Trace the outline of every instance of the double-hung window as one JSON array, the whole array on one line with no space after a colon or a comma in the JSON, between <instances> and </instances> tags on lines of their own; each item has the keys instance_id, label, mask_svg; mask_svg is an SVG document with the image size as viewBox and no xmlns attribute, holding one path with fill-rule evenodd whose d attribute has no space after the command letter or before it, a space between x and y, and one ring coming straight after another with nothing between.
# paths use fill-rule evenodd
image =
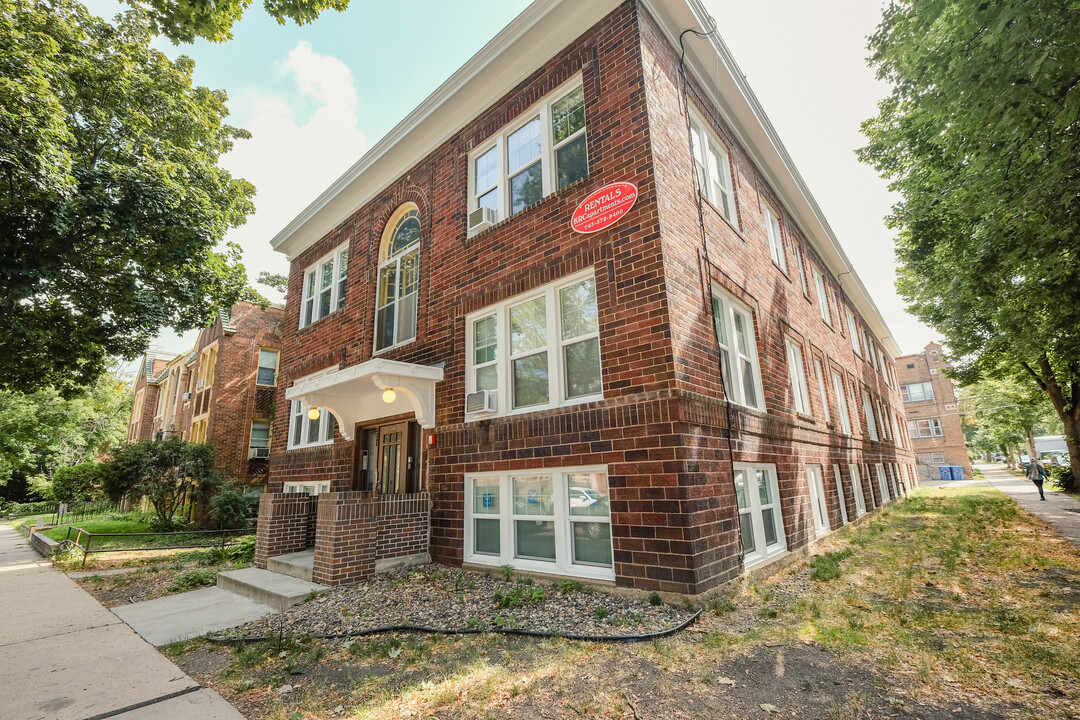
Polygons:
<instances>
[{"instance_id":1,"label":"double-hung window","mask_svg":"<svg viewBox=\"0 0 1080 720\"><path fill-rule=\"evenodd\" d=\"M861 392L864 413L865 415L870 439L874 441L879 441L879 436L877 430L877 424L875 418L876 414L874 409L872 400L866 391Z\"/></svg>"},{"instance_id":2,"label":"double-hung window","mask_svg":"<svg viewBox=\"0 0 1080 720\"><path fill-rule=\"evenodd\" d=\"M325 408L320 408L317 419L310 417L308 405L298 400L293 400L290 406L289 431L287 448L292 449L327 444L333 442L336 423L334 416ZM337 365L295 380L298 382L318 377L337 370Z\"/></svg>"},{"instance_id":3,"label":"double-hung window","mask_svg":"<svg viewBox=\"0 0 1080 720\"><path fill-rule=\"evenodd\" d=\"M767 233L767 238L770 249L771 256L774 262L786 273L787 269L784 249L779 218L778 214L768 203L763 203L764 216Z\"/></svg>"},{"instance_id":4,"label":"double-hung window","mask_svg":"<svg viewBox=\"0 0 1080 720\"><path fill-rule=\"evenodd\" d=\"M831 420L828 400L821 360L815 359L815 373L821 399L824 420L827 424Z\"/></svg>"},{"instance_id":5,"label":"double-hung window","mask_svg":"<svg viewBox=\"0 0 1080 720\"><path fill-rule=\"evenodd\" d=\"M908 427L909 435L914 438L931 437L938 437L943 436L943 429L939 418L926 418L928 419L908 420Z\"/></svg>"},{"instance_id":6,"label":"double-hung window","mask_svg":"<svg viewBox=\"0 0 1080 720\"><path fill-rule=\"evenodd\" d=\"M469 209L489 208L495 211L497 219L504 219L537 202L551 193L587 176L588 172L585 108L583 86L579 77L555 91L470 155Z\"/></svg>"},{"instance_id":7,"label":"double-hung window","mask_svg":"<svg viewBox=\"0 0 1080 720\"><path fill-rule=\"evenodd\" d=\"M832 375L834 391L837 399L838 411L841 421L841 426L843 434L850 435L852 430L850 421L850 417L846 401L844 382L841 374L836 371L832 371Z\"/></svg>"},{"instance_id":8,"label":"double-hung window","mask_svg":"<svg viewBox=\"0 0 1080 720\"><path fill-rule=\"evenodd\" d=\"M749 309L727 294L714 288L712 302L715 330L719 347L722 377L728 400L761 410L765 410L752 314Z\"/></svg>"},{"instance_id":9,"label":"double-hung window","mask_svg":"<svg viewBox=\"0 0 1080 720\"><path fill-rule=\"evenodd\" d=\"M379 352L414 340L416 336L421 226L419 209L412 203L406 203L397 209L386 225L381 243L375 316L375 351Z\"/></svg>"},{"instance_id":10,"label":"double-hung window","mask_svg":"<svg viewBox=\"0 0 1080 720\"><path fill-rule=\"evenodd\" d=\"M697 114L691 113L691 141L696 176L700 192L719 210L730 223L737 225L736 209L733 195L729 153L727 149L713 134Z\"/></svg>"},{"instance_id":11,"label":"double-hung window","mask_svg":"<svg viewBox=\"0 0 1080 720\"><path fill-rule=\"evenodd\" d=\"M348 263L348 244L338 248L305 271L301 309L300 328L305 327L343 307L345 300Z\"/></svg>"},{"instance_id":12,"label":"double-hung window","mask_svg":"<svg viewBox=\"0 0 1080 720\"><path fill-rule=\"evenodd\" d=\"M807 280L800 245L798 241L794 239L793 244L794 255L799 275L801 289L804 294L805 295L809 293Z\"/></svg>"},{"instance_id":13,"label":"double-hung window","mask_svg":"<svg viewBox=\"0 0 1080 720\"><path fill-rule=\"evenodd\" d=\"M262 348L259 352L258 366L257 373L256 384L262 386L272 386L276 385L276 379L279 356L279 351L271 349Z\"/></svg>"},{"instance_id":14,"label":"double-hung window","mask_svg":"<svg viewBox=\"0 0 1080 720\"><path fill-rule=\"evenodd\" d=\"M491 565L511 565L519 569L600 579L614 579L614 573L609 491L606 472L599 468L569 468L521 471L503 474L466 476L465 561Z\"/></svg>"},{"instance_id":15,"label":"double-hung window","mask_svg":"<svg viewBox=\"0 0 1080 720\"><path fill-rule=\"evenodd\" d=\"M857 516L863 516L866 512L866 506L860 475L858 464L849 464L849 469L851 477L852 486L856 509Z\"/></svg>"},{"instance_id":16,"label":"double-hung window","mask_svg":"<svg viewBox=\"0 0 1080 720\"><path fill-rule=\"evenodd\" d=\"M249 457L252 458L264 459L269 457L270 435L270 424L269 420L259 420L257 419L252 421L249 439Z\"/></svg>"},{"instance_id":17,"label":"double-hung window","mask_svg":"<svg viewBox=\"0 0 1080 720\"><path fill-rule=\"evenodd\" d=\"M914 402L935 399L934 391L932 382L917 383L901 385L900 390L903 402Z\"/></svg>"},{"instance_id":18,"label":"double-hung window","mask_svg":"<svg viewBox=\"0 0 1080 720\"><path fill-rule=\"evenodd\" d=\"M818 299L821 317L826 324L831 325L831 318L827 293L823 276L816 268L812 268L812 271Z\"/></svg>"},{"instance_id":19,"label":"double-hung window","mask_svg":"<svg viewBox=\"0 0 1080 720\"><path fill-rule=\"evenodd\" d=\"M748 568L786 550L786 539L781 511L775 465L752 465L736 463L734 467L734 479L744 557L744 568Z\"/></svg>"},{"instance_id":20,"label":"double-hung window","mask_svg":"<svg viewBox=\"0 0 1080 720\"><path fill-rule=\"evenodd\" d=\"M810 409L806 376L801 346L790 339L785 339L789 376L793 393L796 412L803 414L810 414Z\"/></svg>"},{"instance_id":21,"label":"double-hung window","mask_svg":"<svg viewBox=\"0 0 1080 720\"><path fill-rule=\"evenodd\" d=\"M467 320L466 391L473 392L479 390L498 391L497 406L504 414L584 402L602 397L598 316L595 279L590 271L547 286L527 295L514 298L469 316Z\"/></svg>"},{"instance_id":22,"label":"double-hung window","mask_svg":"<svg viewBox=\"0 0 1080 720\"><path fill-rule=\"evenodd\" d=\"M808 488L815 525L815 532L819 535L830 530L830 524L823 482L822 465L812 464L806 467Z\"/></svg>"},{"instance_id":23,"label":"double-hung window","mask_svg":"<svg viewBox=\"0 0 1080 720\"><path fill-rule=\"evenodd\" d=\"M833 464L834 476L834 480L837 492L840 509L841 519L843 524L847 524L849 521L846 504L846 499L843 487L841 471L839 464Z\"/></svg>"},{"instance_id":24,"label":"double-hung window","mask_svg":"<svg viewBox=\"0 0 1080 720\"><path fill-rule=\"evenodd\" d=\"M883 505L891 500L892 498L889 490L888 481L884 464L880 463L876 463L875 468L878 484L879 493L882 500Z\"/></svg>"},{"instance_id":25,"label":"double-hung window","mask_svg":"<svg viewBox=\"0 0 1080 720\"><path fill-rule=\"evenodd\" d=\"M861 356L860 343L858 329L854 315L850 309L845 307L845 312L850 341L854 352L857 356Z\"/></svg>"}]
</instances>

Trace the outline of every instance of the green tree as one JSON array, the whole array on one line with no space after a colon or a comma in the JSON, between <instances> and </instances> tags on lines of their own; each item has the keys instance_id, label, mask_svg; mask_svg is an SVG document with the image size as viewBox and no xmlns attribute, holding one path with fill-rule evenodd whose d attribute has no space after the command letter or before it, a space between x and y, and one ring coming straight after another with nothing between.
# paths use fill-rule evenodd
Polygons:
<instances>
[{"instance_id":1,"label":"green tree","mask_svg":"<svg viewBox=\"0 0 1080 720\"><path fill-rule=\"evenodd\" d=\"M31 394L0 390L0 494L11 499L24 499L31 488L31 479L36 478L34 486L41 487L41 480L48 481L58 469L94 460L101 453L106 453L123 440L130 412L131 396L129 384L111 371L104 373L91 385L72 397L64 398L56 389L47 387Z\"/></svg>"},{"instance_id":2,"label":"green tree","mask_svg":"<svg viewBox=\"0 0 1080 720\"><path fill-rule=\"evenodd\" d=\"M986 451L999 451L1007 457L1011 467L1023 446L1027 445L1027 452L1034 454L1034 435L1052 434L1060 428L1060 422L1046 394L1022 377L1014 376L983 380L961 389L959 408L964 420L965 430L976 429L974 435L981 442L977 448Z\"/></svg>"},{"instance_id":3,"label":"green tree","mask_svg":"<svg viewBox=\"0 0 1080 720\"><path fill-rule=\"evenodd\" d=\"M187 503L219 484L220 480L214 468L214 446L204 443L191 443L176 437L171 437L158 441L148 440L119 447L105 469L104 491L111 500L118 502L124 498L146 497L154 509L161 528L172 525L174 517Z\"/></svg>"},{"instance_id":4,"label":"green tree","mask_svg":"<svg viewBox=\"0 0 1080 720\"><path fill-rule=\"evenodd\" d=\"M0 219L0 346L0 387L31 392L48 385L68 395L95 381L111 356L135 358L163 326L181 331L206 325L216 307L229 306L239 297L258 298L248 289L238 246L222 242L227 229L241 224L252 210L253 186L218 167L218 158L249 133L228 125L225 93L192 85L193 62L185 56L173 62L152 47L152 22L143 11L118 15L114 25L95 18L74 0L0 0Z\"/></svg>"},{"instance_id":5,"label":"green tree","mask_svg":"<svg viewBox=\"0 0 1080 720\"><path fill-rule=\"evenodd\" d=\"M102 465L95 462L88 462L72 466L59 468L55 473L52 480L52 494L57 501L68 503L81 503L96 499L100 494L102 489L103 475Z\"/></svg>"},{"instance_id":6,"label":"green tree","mask_svg":"<svg viewBox=\"0 0 1080 720\"><path fill-rule=\"evenodd\" d=\"M1048 397L1063 424L1075 476L1080 474L1080 163L1080 2L1051 0L893 0L869 45L878 76L892 85L892 93L879 104L879 114L862 125L869 142L859 157L876 168L902 196L888 221L899 231L897 254L900 263L898 287L910 310L945 336L961 384L1021 371Z\"/></svg>"},{"instance_id":7,"label":"green tree","mask_svg":"<svg viewBox=\"0 0 1080 720\"><path fill-rule=\"evenodd\" d=\"M282 274L272 273L265 271L261 271L258 276L256 282L263 285L273 288L283 295L287 295L288 285L288 277Z\"/></svg>"},{"instance_id":8,"label":"green tree","mask_svg":"<svg viewBox=\"0 0 1080 720\"><path fill-rule=\"evenodd\" d=\"M215 42L231 39L231 28L242 16L252 0L217 0L213 2L193 2L189 0L125 0L134 7L145 8L155 31L177 42L189 43L200 37ZM290 19L300 26L312 22L324 11L330 9L344 11L348 5L348 0L264 0L263 5L267 13L283 25Z\"/></svg>"}]
</instances>

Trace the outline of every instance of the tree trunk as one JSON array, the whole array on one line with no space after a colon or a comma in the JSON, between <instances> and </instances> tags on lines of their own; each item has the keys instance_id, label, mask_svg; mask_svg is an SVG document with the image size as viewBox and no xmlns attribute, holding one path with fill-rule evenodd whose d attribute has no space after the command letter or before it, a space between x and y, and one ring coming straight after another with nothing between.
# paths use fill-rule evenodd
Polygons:
<instances>
[{"instance_id":1,"label":"tree trunk","mask_svg":"<svg viewBox=\"0 0 1080 720\"><path fill-rule=\"evenodd\" d=\"M1033 429L1030 425L1024 428L1028 443L1028 451L1029 457L1033 461L1039 457L1035 444L1033 432Z\"/></svg>"},{"instance_id":2,"label":"tree trunk","mask_svg":"<svg viewBox=\"0 0 1080 720\"><path fill-rule=\"evenodd\" d=\"M1070 465L1072 476L1072 481L1066 483L1066 490L1075 490L1080 484L1080 421L1073 419L1063 419L1065 440L1069 455Z\"/></svg>"},{"instance_id":3,"label":"tree trunk","mask_svg":"<svg viewBox=\"0 0 1080 720\"><path fill-rule=\"evenodd\" d=\"M1021 364L1042 390L1046 392L1064 427L1064 435L1069 454L1074 487L1080 480L1080 381L1072 380L1067 386L1059 381L1047 357L1044 353L1037 362L1042 376L1026 363ZM1069 367L1071 377L1076 378L1080 369L1074 360Z\"/></svg>"}]
</instances>

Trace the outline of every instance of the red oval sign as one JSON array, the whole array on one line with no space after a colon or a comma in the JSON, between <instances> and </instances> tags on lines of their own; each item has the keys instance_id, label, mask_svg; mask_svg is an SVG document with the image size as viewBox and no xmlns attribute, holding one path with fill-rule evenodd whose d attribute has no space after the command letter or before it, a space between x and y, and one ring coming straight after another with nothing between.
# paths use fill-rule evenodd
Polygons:
<instances>
[{"instance_id":1,"label":"red oval sign","mask_svg":"<svg viewBox=\"0 0 1080 720\"><path fill-rule=\"evenodd\" d=\"M611 226L624 216L636 202L638 191L634 184L626 182L617 182L603 187L590 194L578 205L573 214L571 224L572 230L585 234L598 232Z\"/></svg>"}]
</instances>

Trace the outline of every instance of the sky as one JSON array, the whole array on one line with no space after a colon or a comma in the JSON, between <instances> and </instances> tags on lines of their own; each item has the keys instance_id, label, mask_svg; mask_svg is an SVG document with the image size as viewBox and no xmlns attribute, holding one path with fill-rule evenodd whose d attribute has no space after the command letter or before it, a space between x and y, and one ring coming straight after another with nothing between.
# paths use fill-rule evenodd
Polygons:
<instances>
[{"instance_id":1,"label":"sky","mask_svg":"<svg viewBox=\"0 0 1080 720\"><path fill-rule=\"evenodd\" d=\"M156 45L172 58L184 53L196 60L195 82L228 92L231 123L251 131L253 139L239 142L220 164L257 186L256 213L228 236L243 248L245 265L252 282L261 270L287 274L285 257L269 249L269 240L522 10L526 0L354 0L346 13L327 12L307 27L279 26L254 2L227 42L174 46L163 38ZM876 0L757 0L751 3L728 0L704 0L725 40L904 353L918 352L935 335L907 313L895 291L894 235L883 222L896 199L873 169L858 162L853 151L865 143L858 125L876 112L876 102L888 92L866 63L866 40L880 19L882 4ZM192 346L197 332L180 337L165 331L150 349L177 353ZM87 4L97 15L110 16L124 7L113 0L91 0ZM257 286L268 298L280 300L270 288Z\"/></svg>"}]
</instances>

